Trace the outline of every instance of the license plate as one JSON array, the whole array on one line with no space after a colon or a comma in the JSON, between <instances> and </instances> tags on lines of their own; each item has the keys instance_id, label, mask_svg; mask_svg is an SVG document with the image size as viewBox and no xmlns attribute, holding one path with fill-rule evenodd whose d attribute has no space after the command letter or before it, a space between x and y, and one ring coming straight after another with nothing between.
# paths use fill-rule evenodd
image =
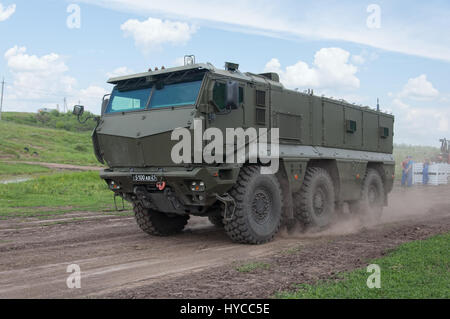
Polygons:
<instances>
[{"instance_id":1,"label":"license plate","mask_svg":"<svg viewBox=\"0 0 450 319\"><path fill-rule=\"evenodd\" d=\"M153 174L136 174L134 175L133 176L133 181L136 182L157 182L157 176Z\"/></svg>"}]
</instances>

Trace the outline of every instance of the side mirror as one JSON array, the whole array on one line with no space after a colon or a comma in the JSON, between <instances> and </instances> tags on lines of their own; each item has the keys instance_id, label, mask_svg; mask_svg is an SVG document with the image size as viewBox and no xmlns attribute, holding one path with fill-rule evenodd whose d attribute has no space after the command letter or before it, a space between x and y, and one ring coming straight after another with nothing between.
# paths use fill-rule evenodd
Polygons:
<instances>
[{"instance_id":1,"label":"side mirror","mask_svg":"<svg viewBox=\"0 0 450 319\"><path fill-rule=\"evenodd\" d=\"M84 106L80 105L75 105L73 110L73 114L79 117L81 117L84 112Z\"/></svg>"},{"instance_id":2,"label":"side mirror","mask_svg":"<svg viewBox=\"0 0 450 319\"><path fill-rule=\"evenodd\" d=\"M228 81L226 87L226 104L228 108L233 109L237 109L239 105L239 85L237 82L233 81Z\"/></svg>"}]
</instances>

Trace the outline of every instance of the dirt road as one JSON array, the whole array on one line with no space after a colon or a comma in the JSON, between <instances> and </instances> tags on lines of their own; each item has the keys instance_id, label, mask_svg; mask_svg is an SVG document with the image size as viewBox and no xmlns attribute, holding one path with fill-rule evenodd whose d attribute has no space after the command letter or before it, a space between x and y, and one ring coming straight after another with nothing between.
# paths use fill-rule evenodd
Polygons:
<instances>
[{"instance_id":1,"label":"dirt road","mask_svg":"<svg viewBox=\"0 0 450 319\"><path fill-rule=\"evenodd\" d=\"M57 170L82 171L99 171L103 168L102 167L96 166L83 166L67 164L52 163L40 162L18 161L7 161L4 163L13 164L23 164L36 165L46 167L50 169Z\"/></svg>"},{"instance_id":2,"label":"dirt road","mask_svg":"<svg viewBox=\"0 0 450 319\"><path fill-rule=\"evenodd\" d=\"M28 219L0 220L0 298L101 298L108 297L131 298L185 298L270 297L279 290L290 288L292 283L309 282L332 276L337 272L349 270L366 265L368 260L381 256L388 250L404 242L426 238L432 235L450 231L450 186L406 189L396 189L393 194L380 224L369 227L362 226L358 219L347 217L326 232L311 234L283 231L274 242L261 246L246 246L231 243L222 230L213 227L206 219L193 218L183 234L167 238L149 237L138 229L133 218L128 216L118 216L110 213L80 212L67 214L50 220ZM81 289L68 289L66 283L68 277L67 266L75 263L81 267ZM261 260L271 265L271 269L245 273L237 272L236 266L254 260Z\"/></svg>"}]
</instances>

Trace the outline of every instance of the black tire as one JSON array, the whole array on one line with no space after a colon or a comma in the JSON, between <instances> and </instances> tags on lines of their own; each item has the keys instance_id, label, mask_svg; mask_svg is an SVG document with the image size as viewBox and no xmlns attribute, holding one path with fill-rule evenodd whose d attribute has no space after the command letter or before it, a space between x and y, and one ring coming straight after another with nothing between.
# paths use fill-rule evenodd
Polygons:
<instances>
[{"instance_id":1,"label":"black tire","mask_svg":"<svg viewBox=\"0 0 450 319\"><path fill-rule=\"evenodd\" d=\"M364 221L362 222L374 223L379 221L382 215L385 198L385 194L383 182L381 177L378 171L374 169L369 168L366 173L363 183L361 193L361 200L349 203L349 207L352 214L356 214Z\"/></svg>"},{"instance_id":2,"label":"black tire","mask_svg":"<svg viewBox=\"0 0 450 319\"><path fill-rule=\"evenodd\" d=\"M219 214L216 214L208 216L209 221L215 226L219 228L223 228L224 227L224 223L222 215Z\"/></svg>"},{"instance_id":3,"label":"black tire","mask_svg":"<svg viewBox=\"0 0 450 319\"><path fill-rule=\"evenodd\" d=\"M177 215L173 217L160 212L149 209L144 208L141 203L134 203L134 209L135 217L138 225L143 231L151 235L158 236L168 236L180 233L184 228L189 220L189 216L181 216Z\"/></svg>"},{"instance_id":4,"label":"black tire","mask_svg":"<svg viewBox=\"0 0 450 319\"><path fill-rule=\"evenodd\" d=\"M224 219L225 230L228 235L234 242L248 244L262 244L271 241L278 232L281 223L283 202L280 185L277 179L274 175L261 175L259 166L251 166L242 168L237 182L229 194L235 199L236 207L234 214L230 220Z\"/></svg>"},{"instance_id":5,"label":"black tire","mask_svg":"<svg viewBox=\"0 0 450 319\"><path fill-rule=\"evenodd\" d=\"M323 228L329 226L335 218L335 194L333 182L329 174L325 169L312 167L307 169L304 181L302 186L300 192L294 195L295 204L297 208L295 213L298 220L308 228Z\"/></svg>"}]
</instances>

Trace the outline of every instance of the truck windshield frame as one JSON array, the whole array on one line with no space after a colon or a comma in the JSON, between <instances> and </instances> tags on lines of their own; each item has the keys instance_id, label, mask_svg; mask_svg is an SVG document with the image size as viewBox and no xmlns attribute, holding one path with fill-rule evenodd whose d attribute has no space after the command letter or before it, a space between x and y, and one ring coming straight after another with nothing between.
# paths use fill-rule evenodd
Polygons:
<instances>
[{"instance_id":1,"label":"truck windshield frame","mask_svg":"<svg viewBox=\"0 0 450 319\"><path fill-rule=\"evenodd\" d=\"M149 110L195 105L199 96L203 81L204 80L198 80L164 85L161 89L157 89L156 84L148 88L132 90L121 91L116 87L114 88L105 113L108 114Z\"/></svg>"}]
</instances>

